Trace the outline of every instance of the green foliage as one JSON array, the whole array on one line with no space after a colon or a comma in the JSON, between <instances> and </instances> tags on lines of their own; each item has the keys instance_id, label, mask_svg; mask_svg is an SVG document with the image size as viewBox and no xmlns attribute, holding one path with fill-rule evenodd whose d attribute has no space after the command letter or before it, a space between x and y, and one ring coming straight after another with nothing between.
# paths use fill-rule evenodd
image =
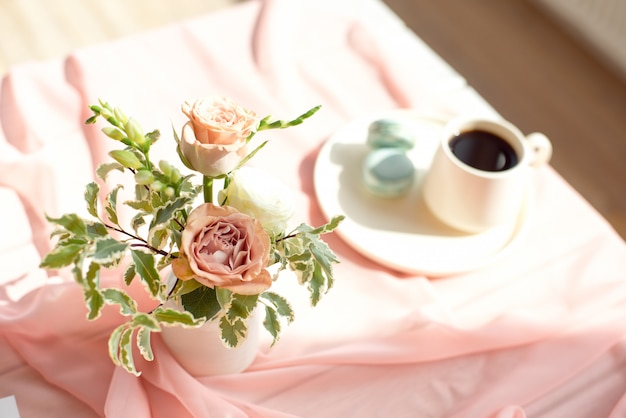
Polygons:
<instances>
[{"instance_id":1,"label":"green foliage","mask_svg":"<svg viewBox=\"0 0 626 418\"><path fill-rule=\"evenodd\" d=\"M167 326L173 326L178 325L186 327L194 327L200 325L204 323L204 319L196 319L190 312L186 311L180 311L173 309L168 309L161 306L153 311L154 318L160 323Z\"/></svg>"},{"instance_id":2,"label":"green foliage","mask_svg":"<svg viewBox=\"0 0 626 418\"><path fill-rule=\"evenodd\" d=\"M94 262L105 267L113 267L118 265L123 258L129 246L126 242L121 242L109 236L94 239L94 252L92 258Z\"/></svg>"},{"instance_id":3,"label":"green foliage","mask_svg":"<svg viewBox=\"0 0 626 418\"><path fill-rule=\"evenodd\" d=\"M301 124L307 119L314 115L322 106L316 106L299 116L293 120L289 121L285 121L279 120L271 121L269 116L261 120L260 125L259 123L258 131L266 130L271 129L283 129Z\"/></svg>"},{"instance_id":4,"label":"green foliage","mask_svg":"<svg viewBox=\"0 0 626 418\"><path fill-rule=\"evenodd\" d=\"M98 217L97 208L97 202L99 190L100 190L98 184L94 182L91 182L87 184L84 196L87 204L87 209L89 213L94 217Z\"/></svg>"},{"instance_id":5,"label":"green foliage","mask_svg":"<svg viewBox=\"0 0 626 418\"><path fill-rule=\"evenodd\" d=\"M83 251L85 245L78 243L73 243L67 240L65 241L60 241L52 251L51 251L45 256L40 264L40 268L53 269L57 269L68 266L74 263L79 254Z\"/></svg>"},{"instance_id":6,"label":"green foliage","mask_svg":"<svg viewBox=\"0 0 626 418\"><path fill-rule=\"evenodd\" d=\"M131 252L132 258L138 275L152 296L156 298L160 295L166 285L161 280L159 273L156 268L154 254L147 252L133 249Z\"/></svg>"},{"instance_id":7,"label":"green foliage","mask_svg":"<svg viewBox=\"0 0 626 418\"><path fill-rule=\"evenodd\" d=\"M285 298L273 292L267 291L259 295L265 304L265 311L266 315L263 324L265 328L273 337L273 344L276 343L279 337L281 329L281 324L280 319L281 317L289 323L291 323L294 319L294 313L292 307Z\"/></svg>"},{"instance_id":8,"label":"green foliage","mask_svg":"<svg viewBox=\"0 0 626 418\"><path fill-rule=\"evenodd\" d=\"M150 337L152 332L161 332L160 324L154 315L140 312L136 312L129 321L122 324L115 329L110 336L108 344L109 354L115 365L121 366L130 373L139 376L141 373L136 370L133 354L133 337L141 355L148 361L152 361L154 358L150 342Z\"/></svg>"},{"instance_id":9,"label":"green foliage","mask_svg":"<svg viewBox=\"0 0 626 418\"><path fill-rule=\"evenodd\" d=\"M82 289L88 320L98 319L107 305L114 307L126 320L110 334L108 349L113 362L133 374L139 375L133 355L135 345L143 358L150 361L155 357L151 347L151 335L166 326L196 327L211 319L219 325L223 342L232 347L238 346L248 336L248 322L259 304L264 305L264 327L277 342L283 324L294 321L294 312L286 298L270 291L257 295L240 295L223 288L210 288L195 280L177 281L170 289L163 281L160 272L179 256L182 232L197 197L204 192L206 202L213 197L213 180L222 179L228 184L231 172L214 178L203 177L202 184L193 184L194 175L183 176L177 168L166 161L152 162L149 149L161 137L157 130L146 133L137 121L104 101L97 104L89 107L94 114L86 120L87 124L96 123L100 117L108 124L101 129L104 135L119 143L120 148L108 153L112 161L99 165L95 174L105 183L114 172L134 180L134 195L128 200L122 201L122 185L118 185L104 193L96 181L89 182L85 187L84 198L88 219L73 213L46 219L55 227L50 236L56 240L52 250L41 260L40 267L48 269L68 269ZM319 236L333 231L343 218L338 217L316 229L303 223L288 235L272 236L272 252L281 269L289 268L297 273L300 283L307 286L311 294L311 302L315 305L333 284L332 267L338 260ZM125 287L138 280L159 306L148 312L142 312ZM260 121L257 131L286 128L300 124L320 110L318 105L291 121L273 120L269 117ZM108 287L101 282L103 270L124 266L123 285L119 287ZM261 151L268 142L264 141L244 157L236 169L242 166ZM182 311L166 307L167 300L177 300L185 307ZM180 151L178 134L173 133L181 163L191 168ZM130 219L120 214L132 211ZM247 140L251 139L256 132L252 132Z\"/></svg>"},{"instance_id":10,"label":"green foliage","mask_svg":"<svg viewBox=\"0 0 626 418\"><path fill-rule=\"evenodd\" d=\"M243 295L235 294L225 289L218 289L216 292L219 303L222 308L218 321L221 332L221 339L228 347L236 347L240 345L247 336L248 331L247 322L249 318L256 306L259 296L257 295Z\"/></svg>"},{"instance_id":11,"label":"green foliage","mask_svg":"<svg viewBox=\"0 0 626 418\"><path fill-rule=\"evenodd\" d=\"M220 303L218 301L215 289L204 286L199 286L194 290L181 296L182 303L186 310L192 314L196 318L212 319L221 309Z\"/></svg>"},{"instance_id":12,"label":"green foliage","mask_svg":"<svg viewBox=\"0 0 626 418\"><path fill-rule=\"evenodd\" d=\"M124 167L120 164L116 162L112 163L108 163L102 164L96 169L96 174L101 180L106 181L109 173L115 170L122 172L124 171Z\"/></svg>"},{"instance_id":13,"label":"green foliage","mask_svg":"<svg viewBox=\"0 0 626 418\"><path fill-rule=\"evenodd\" d=\"M300 283L307 286L311 294L311 302L313 306L317 305L321 298L333 285L333 279L332 264L340 262L320 236L335 229L344 218L342 215L333 218L326 224L318 228L314 228L306 224L302 224L291 233L278 241L276 245L277 257L283 268L287 267L292 270L298 275Z\"/></svg>"}]
</instances>

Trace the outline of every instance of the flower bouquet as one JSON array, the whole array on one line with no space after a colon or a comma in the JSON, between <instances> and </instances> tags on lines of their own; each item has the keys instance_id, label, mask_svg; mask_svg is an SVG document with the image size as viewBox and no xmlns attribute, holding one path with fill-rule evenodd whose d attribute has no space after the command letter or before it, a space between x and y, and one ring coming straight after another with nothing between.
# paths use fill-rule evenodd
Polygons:
<instances>
[{"instance_id":1,"label":"flower bouquet","mask_svg":"<svg viewBox=\"0 0 626 418\"><path fill-rule=\"evenodd\" d=\"M264 172L245 165L268 143L252 140L258 132L298 125L316 113L319 105L291 121L274 120L270 117L261 118L223 96L184 102L182 109L189 120L182 128L180 137L174 128L177 156L192 173L184 175L178 167L166 161L152 161L150 148L159 138L159 131L145 133L137 121L103 101L90 107L93 114L85 123L92 124L102 117L106 122L103 133L120 144L121 148L108 152L112 160L99 166L95 172L105 185L112 172L118 171L133 177L134 189L131 199L117 202L124 185L118 184L104 194L97 182L88 183L84 194L90 220L73 213L46 219L56 227L50 236L56 241L54 247L42 260L41 267L48 269L68 268L83 291L89 321L97 319L105 305L117 305L126 321L113 330L108 343L111 359L130 373L140 375L133 359L134 344L146 360L152 361L151 334L167 327L198 327L208 321L218 323L222 342L229 347L237 347L247 337L249 316L259 306L265 310L263 325L276 343L283 323L293 321L294 313L288 300L271 289L281 270L288 269L296 273L297 280L310 291L310 300L313 307L333 285L332 265L339 261L320 236L334 230L344 217L338 216L318 228L303 224L287 230L294 206L284 186ZM149 310L141 310L128 288L138 279L155 303ZM100 271L122 266L124 285L117 287L100 286ZM172 271L169 282L163 273L167 267ZM176 301L183 309L171 308L169 301Z\"/></svg>"}]
</instances>

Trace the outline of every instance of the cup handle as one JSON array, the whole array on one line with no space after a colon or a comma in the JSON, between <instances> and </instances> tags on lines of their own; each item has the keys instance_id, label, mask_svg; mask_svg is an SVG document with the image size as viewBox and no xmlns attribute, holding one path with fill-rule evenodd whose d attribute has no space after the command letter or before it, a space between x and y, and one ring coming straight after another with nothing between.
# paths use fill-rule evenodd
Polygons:
<instances>
[{"instance_id":1,"label":"cup handle","mask_svg":"<svg viewBox=\"0 0 626 418\"><path fill-rule=\"evenodd\" d=\"M529 134L526 138L527 139L529 148L533 154L532 158L530 162L530 166L537 167L547 163L551 160L553 150L551 142L547 136L541 133L537 132Z\"/></svg>"}]
</instances>

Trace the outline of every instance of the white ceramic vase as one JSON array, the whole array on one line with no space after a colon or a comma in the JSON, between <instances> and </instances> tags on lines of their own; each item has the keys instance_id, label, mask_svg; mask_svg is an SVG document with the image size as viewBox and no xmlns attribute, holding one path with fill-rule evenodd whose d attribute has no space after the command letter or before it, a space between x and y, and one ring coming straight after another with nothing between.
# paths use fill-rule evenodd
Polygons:
<instances>
[{"instance_id":1,"label":"white ceramic vase","mask_svg":"<svg viewBox=\"0 0 626 418\"><path fill-rule=\"evenodd\" d=\"M196 377L216 375L233 374L242 372L249 367L254 360L259 350L260 333L262 326L262 309L256 307L248 321L248 336L237 348L232 348L225 345L220 338L220 330L217 321L210 321L197 328L186 328L179 326L169 327L163 326L161 335L172 355L187 372ZM169 306L180 310L180 305Z\"/></svg>"}]
</instances>

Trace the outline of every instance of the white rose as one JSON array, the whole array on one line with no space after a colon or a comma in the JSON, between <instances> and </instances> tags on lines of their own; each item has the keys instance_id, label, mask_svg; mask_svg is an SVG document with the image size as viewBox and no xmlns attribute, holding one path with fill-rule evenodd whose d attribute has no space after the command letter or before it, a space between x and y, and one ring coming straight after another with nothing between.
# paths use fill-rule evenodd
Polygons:
<instances>
[{"instance_id":1,"label":"white rose","mask_svg":"<svg viewBox=\"0 0 626 418\"><path fill-rule=\"evenodd\" d=\"M252 167L244 166L234 172L229 185L226 189L220 192L219 201L221 202L226 198L227 204L248 215L257 219L267 231L273 234L284 232L295 211L295 203L290 189L276 178L265 171Z\"/></svg>"}]
</instances>

